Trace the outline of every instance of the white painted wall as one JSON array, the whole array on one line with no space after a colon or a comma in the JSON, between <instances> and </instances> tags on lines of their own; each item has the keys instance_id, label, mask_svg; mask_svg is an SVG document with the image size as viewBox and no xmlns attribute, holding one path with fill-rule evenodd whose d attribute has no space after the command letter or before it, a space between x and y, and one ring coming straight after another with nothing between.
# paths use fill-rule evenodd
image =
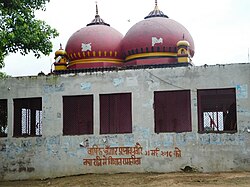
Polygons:
<instances>
[{"instance_id":1,"label":"white painted wall","mask_svg":"<svg viewBox=\"0 0 250 187\"><path fill-rule=\"evenodd\" d=\"M148 69L90 73L72 74L57 76L27 77L8 78L0 80L0 99L8 99L8 138L0 138L0 180L9 180L43 178L89 173L134 172L166 172L179 171L186 166L190 166L202 172L245 170L250 171L250 132L250 102L249 98L250 80L250 64L232 64L230 65L217 65L213 66ZM218 134L198 134L197 103L197 89L224 88L236 88L246 88L241 92L237 92L237 133L231 134L224 133ZM181 90L186 89L191 90L192 132L182 133L154 133L153 91ZM100 135L99 94L112 93L123 93L132 92L132 116L133 134L120 134ZM94 94L94 135L63 136L63 124L62 97L70 95L85 95ZM43 132L41 137L13 138L13 99L30 97L42 97L43 111ZM140 158L141 164L121 165L108 164L101 166L87 166L83 164L84 159L96 159L96 156L103 158L104 155L89 155L88 151L94 146L101 148L109 146L113 149L117 148L117 154L120 147L135 147L136 143L141 144L142 154L133 156ZM158 149L158 156L146 155L147 151ZM176 147L181 150L181 157L173 156ZM131 155L121 155L113 155L113 158L131 158ZM88 140L89 144L84 147L80 147L80 143ZM165 155L171 152L172 157Z\"/></svg>"}]
</instances>

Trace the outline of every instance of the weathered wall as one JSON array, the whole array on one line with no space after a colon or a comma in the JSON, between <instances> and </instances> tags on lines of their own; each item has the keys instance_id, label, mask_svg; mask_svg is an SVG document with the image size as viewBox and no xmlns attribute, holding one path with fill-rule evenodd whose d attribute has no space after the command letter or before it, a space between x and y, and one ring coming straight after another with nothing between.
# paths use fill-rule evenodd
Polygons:
<instances>
[{"instance_id":1,"label":"weathered wall","mask_svg":"<svg viewBox=\"0 0 250 187\"><path fill-rule=\"evenodd\" d=\"M73 74L58 76L8 78L0 81L0 99L8 99L8 138L0 138L0 180L9 180L43 178L89 173L132 172L166 172L179 171L186 166L190 166L202 172L245 170L250 171L250 132L250 102L249 98L250 78L250 64L233 64L231 65L220 65L204 67L188 67L121 71L115 72L104 72L80 74ZM231 134L224 133L218 134L213 133L201 134L197 133L198 129L197 108L197 89L222 88L232 88L237 87L237 133ZM179 90L182 89L191 89L192 132L184 133L154 133L154 122L153 95L154 91L169 90ZM123 134L99 135L99 128L100 120L99 115L99 94L108 93L122 93L125 92L132 92L132 116L133 134ZM62 96L73 95L83 95L87 94L94 94L94 135L63 136L62 129L63 129ZM42 97L43 111L43 130L42 137L13 138L13 98L28 98L30 97ZM127 148L136 152L125 152L126 147ZM104 148L110 146L109 150ZM113 158L122 158L121 160ZM244 88L243 92L240 88Z\"/></svg>"}]
</instances>

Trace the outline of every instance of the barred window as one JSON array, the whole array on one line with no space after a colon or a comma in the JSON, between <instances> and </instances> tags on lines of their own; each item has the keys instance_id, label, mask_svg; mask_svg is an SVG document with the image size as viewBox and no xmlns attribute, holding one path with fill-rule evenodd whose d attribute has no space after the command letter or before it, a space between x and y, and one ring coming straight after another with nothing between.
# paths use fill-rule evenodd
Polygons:
<instances>
[{"instance_id":1,"label":"barred window","mask_svg":"<svg viewBox=\"0 0 250 187\"><path fill-rule=\"evenodd\" d=\"M132 133L132 120L131 99L131 93L121 93L119 94L104 94L100 95L100 133L103 134L109 134L128 133Z\"/></svg>"},{"instance_id":2,"label":"barred window","mask_svg":"<svg viewBox=\"0 0 250 187\"><path fill-rule=\"evenodd\" d=\"M7 137L7 99L1 99L0 102L0 137Z\"/></svg>"},{"instance_id":3,"label":"barred window","mask_svg":"<svg viewBox=\"0 0 250 187\"><path fill-rule=\"evenodd\" d=\"M236 92L235 88L229 88L227 89L207 89L199 90L197 91L198 97L198 120L199 124L198 128L199 132L236 132L237 130L237 126L236 103Z\"/></svg>"},{"instance_id":4,"label":"barred window","mask_svg":"<svg viewBox=\"0 0 250 187\"><path fill-rule=\"evenodd\" d=\"M154 94L154 105L155 127L155 131L156 133L167 132L188 132L192 131L191 118L191 110L190 91L188 90L183 90L179 91L155 91Z\"/></svg>"},{"instance_id":5,"label":"barred window","mask_svg":"<svg viewBox=\"0 0 250 187\"><path fill-rule=\"evenodd\" d=\"M41 136L42 134L42 98L25 98L21 99L14 99L14 136L16 137L37 136Z\"/></svg>"},{"instance_id":6,"label":"barred window","mask_svg":"<svg viewBox=\"0 0 250 187\"><path fill-rule=\"evenodd\" d=\"M83 95L81 96L64 96L63 99L63 134L66 135L78 135L89 134L93 134L93 95Z\"/></svg>"}]
</instances>

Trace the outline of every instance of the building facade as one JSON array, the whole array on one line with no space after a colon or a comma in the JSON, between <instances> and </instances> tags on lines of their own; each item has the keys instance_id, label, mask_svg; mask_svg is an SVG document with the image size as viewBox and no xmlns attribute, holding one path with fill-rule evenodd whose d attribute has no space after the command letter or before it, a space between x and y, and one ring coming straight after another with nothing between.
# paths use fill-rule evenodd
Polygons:
<instances>
[{"instance_id":1,"label":"building facade","mask_svg":"<svg viewBox=\"0 0 250 187\"><path fill-rule=\"evenodd\" d=\"M249 97L250 73L250 63L207 66L193 66L192 59L195 51L193 39L185 27L168 17L159 9L156 0L154 10L143 20L134 25L124 37L99 17L97 7L95 19L85 27L76 32L70 37L64 51L61 46L55 53L55 70L49 75L7 78L0 80L0 180L40 179L91 173L152 172L178 172L187 168L201 172L238 171L250 171L250 102Z\"/></svg>"},{"instance_id":2,"label":"building facade","mask_svg":"<svg viewBox=\"0 0 250 187\"><path fill-rule=\"evenodd\" d=\"M250 138L250 103L249 99L250 69L250 64L231 64L223 65L192 67L161 68L95 72L60 75L8 78L0 81L0 97L1 111L6 111L7 119L6 137L0 137L0 176L1 180L12 180L56 177L89 173L144 172L177 172L188 166L200 172L231 171L249 171Z\"/></svg>"}]
</instances>

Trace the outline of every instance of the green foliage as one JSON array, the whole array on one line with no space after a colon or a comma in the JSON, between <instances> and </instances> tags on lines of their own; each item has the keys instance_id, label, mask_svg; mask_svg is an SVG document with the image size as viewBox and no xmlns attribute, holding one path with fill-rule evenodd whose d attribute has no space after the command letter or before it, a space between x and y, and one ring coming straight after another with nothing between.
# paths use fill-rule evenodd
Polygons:
<instances>
[{"instance_id":1,"label":"green foliage","mask_svg":"<svg viewBox=\"0 0 250 187\"><path fill-rule=\"evenodd\" d=\"M32 51L38 59L42 54L47 55L52 51L52 44L50 39L54 38L59 35L57 31L49 26L43 21L35 19L35 14L33 13L37 10L41 10L45 11L45 4L51 0L0 0L0 68L4 67L4 58L10 53L15 53L19 51L22 55L25 55Z\"/></svg>"},{"instance_id":2,"label":"green foliage","mask_svg":"<svg viewBox=\"0 0 250 187\"><path fill-rule=\"evenodd\" d=\"M10 76L3 72L0 72L0 79L3 78L5 78L10 77Z\"/></svg>"}]
</instances>

